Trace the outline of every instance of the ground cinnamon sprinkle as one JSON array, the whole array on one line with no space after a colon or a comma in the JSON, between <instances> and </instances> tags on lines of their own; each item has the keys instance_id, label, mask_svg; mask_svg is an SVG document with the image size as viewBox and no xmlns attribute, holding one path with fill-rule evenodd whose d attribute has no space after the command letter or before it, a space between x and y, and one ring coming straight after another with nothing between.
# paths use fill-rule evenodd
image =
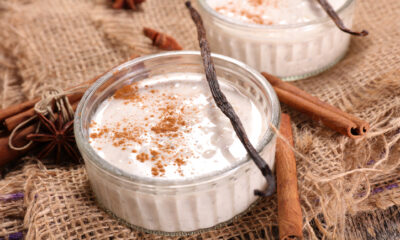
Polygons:
<instances>
[{"instance_id":1,"label":"ground cinnamon sprinkle","mask_svg":"<svg viewBox=\"0 0 400 240\"><path fill-rule=\"evenodd\" d=\"M185 162L184 160L180 158L176 158L175 160L175 164L179 166L179 167L185 164L186 164L186 160Z\"/></svg>"},{"instance_id":2,"label":"ground cinnamon sprinkle","mask_svg":"<svg viewBox=\"0 0 400 240\"><path fill-rule=\"evenodd\" d=\"M141 162L145 162L145 161L149 160L149 155L145 153L141 153L137 155L136 158L138 160Z\"/></svg>"},{"instance_id":3,"label":"ground cinnamon sprinkle","mask_svg":"<svg viewBox=\"0 0 400 240\"><path fill-rule=\"evenodd\" d=\"M163 176L166 171L165 167L169 165L175 165L177 173L183 176L182 166L186 164L186 159L190 158L189 153L184 154L183 148L185 143L184 137L184 133L190 133L191 130L185 117L190 117L189 113L193 113L197 110L190 105L185 107L182 101L177 96L161 93L147 85L140 91L138 84L133 84L122 87L113 94L113 99L117 99L124 100L124 104L134 103L136 104L140 103L139 107L145 111L153 111L157 109L154 113L143 116L143 122L131 121L130 119L126 119L111 126L106 126L98 127L95 122L91 123L91 127L95 130L89 135L93 139L100 138L104 139L108 142L111 141L112 145L123 150L128 150L136 155L136 160L143 163L147 161L152 161L151 174L154 176ZM149 150L140 149L143 143L150 147ZM160 144L165 141L167 144ZM164 107L156 107L160 105ZM139 149L136 149L138 145Z\"/></svg>"},{"instance_id":4,"label":"ground cinnamon sprinkle","mask_svg":"<svg viewBox=\"0 0 400 240\"><path fill-rule=\"evenodd\" d=\"M137 85L138 84L130 84L132 85L127 85L117 90L113 96L115 99L128 100L132 101L133 100L140 100L139 89Z\"/></svg>"},{"instance_id":5,"label":"ground cinnamon sprinkle","mask_svg":"<svg viewBox=\"0 0 400 240\"><path fill-rule=\"evenodd\" d=\"M109 132L109 129L107 127L103 127L105 128L99 129L100 130L96 133L91 133L90 136L92 139L100 138L102 137Z\"/></svg>"},{"instance_id":6,"label":"ground cinnamon sprinkle","mask_svg":"<svg viewBox=\"0 0 400 240\"><path fill-rule=\"evenodd\" d=\"M159 108L160 111L162 111L162 115L161 119L155 126L151 128L152 131L158 134L165 133L177 132L180 127L185 125L186 124L181 114L177 114L175 110L177 106L169 105L167 107L163 108Z\"/></svg>"},{"instance_id":7,"label":"ground cinnamon sprinkle","mask_svg":"<svg viewBox=\"0 0 400 240\"><path fill-rule=\"evenodd\" d=\"M90 128L92 128L96 126L97 124L93 119L89 125Z\"/></svg>"},{"instance_id":8,"label":"ground cinnamon sprinkle","mask_svg":"<svg viewBox=\"0 0 400 240\"><path fill-rule=\"evenodd\" d=\"M150 150L150 151L152 158L153 159L159 158L158 157L160 153L154 150Z\"/></svg>"},{"instance_id":9,"label":"ground cinnamon sprinkle","mask_svg":"<svg viewBox=\"0 0 400 240\"><path fill-rule=\"evenodd\" d=\"M263 0L248 0L250 4L251 2L252 4L258 6L256 5L261 5L263 2Z\"/></svg>"},{"instance_id":10,"label":"ground cinnamon sprinkle","mask_svg":"<svg viewBox=\"0 0 400 240\"><path fill-rule=\"evenodd\" d=\"M165 169L163 165L160 161L158 161L155 166L156 166L157 169L159 174L163 175L165 173Z\"/></svg>"},{"instance_id":11,"label":"ground cinnamon sprinkle","mask_svg":"<svg viewBox=\"0 0 400 240\"><path fill-rule=\"evenodd\" d=\"M247 0L247 2L253 9L238 9L238 6L231 1L230 1L224 5L215 7L215 11L216 11L222 14L227 13L231 13L234 15L238 15L248 19L251 22L258 24L267 25L272 25L273 23L272 21L268 21L263 18L263 15L265 15L265 11L264 11L266 6L271 6L275 8L278 8L278 0Z\"/></svg>"},{"instance_id":12,"label":"ground cinnamon sprinkle","mask_svg":"<svg viewBox=\"0 0 400 240\"><path fill-rule=\"evenodd\" d=\"M91 133L90 136L90 138L95 139L100 137L99 134L100 133Z\"/></svg>"},{"instance_id":13,"label":"ground cinnamon sprinkle","mask_svg":"<svg viewBox=\"0 0 400 240\"><path fill-rule=\"evenodd\" d=\"M113 135L112 139L114 143L118 145L119 146L121 146L128 142L134 142L140 144L142 143L142 140L140 138L143 131L143 130L137 127L131 129L122 131L114 130L112 131Z\"/></svg>"},{"instance_id":14,"label":"ground cinnamon sprinkle","mask_svg":"<svg viewBox=\"0 0 400 240\"><path fill-rule=\"evenodd\" d=\"M151 171L153 176L158 176L159 175L159 171L157 167L152 167Z\"/></svg>"}]
</instances>

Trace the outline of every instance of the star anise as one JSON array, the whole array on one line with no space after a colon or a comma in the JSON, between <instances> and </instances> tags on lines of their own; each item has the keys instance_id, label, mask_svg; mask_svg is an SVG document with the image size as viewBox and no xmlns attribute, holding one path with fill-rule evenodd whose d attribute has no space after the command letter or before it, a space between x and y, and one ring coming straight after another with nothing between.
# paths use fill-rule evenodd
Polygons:
<instances>
[{"instance_id":1,"label":"star anise","mask_svg":"<svg viewBox=\"0 0 400 240\"><path fill-rule=\"evenodd\" d=\"M41 114L37 114L42 127L38 133L30 134L27 137L28 140L45 144L43 148L37 155L38 158L43 158L49 155L55 148L56 152L56 158L57 162L61 162L60 161L61 154L63 150L76 162L79 162L81 158L77 150L74 136L73 127L73 120L63 123L60 113L57 119L54 123Z\"/></svg>"},{"instance_id":2,"label":"star anise","mask_svg":"<svg viewBox=\"0 0 400 240\"><path fill-rule=\"evenodd\" d=\"M117 9L121 9L123 8L128 9L137 10L138 5L144 2L146 0L113 0L112 8Z\"/></svg>"}]
</instances>

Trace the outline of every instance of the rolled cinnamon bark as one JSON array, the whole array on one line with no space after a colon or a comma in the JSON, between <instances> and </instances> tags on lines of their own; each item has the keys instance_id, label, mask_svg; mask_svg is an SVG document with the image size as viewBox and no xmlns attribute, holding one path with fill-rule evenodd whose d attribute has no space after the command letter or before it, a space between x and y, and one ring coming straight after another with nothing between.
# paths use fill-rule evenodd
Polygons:
<instances>
[{"instance_id":1,"label":"rolled cinnamon bark","mask_svg":"<svg viewBox=\"0 0 400 240\"><path fill-rule=\"evenodd\" d=\"M2 167L7 163L19 157L20 157L33 148L35 144L33 144L29 147L26 149L21 151L17 151L10 148L8 144L9 140L9 136L4 137L0 138L0 167ZM31 125L31 126L25 128L14 136L13 140L13 144L16 146L21 146L27 144L26 136L31 133L35 132L35 126Z\"/></svg>"},{"instance_id":2,"label":"rolled cinnamon bark","mask_svg":"<svg viewBox=\"0 0 400 240\"><path fill-rule=\"evenodd\" d=\"M10 130L10 132L22 122L30 118L35 115L35 111L33 107L32 108L5 119L3 124L9 132ZM83 95L83 92L78 92L80 93L76 93L67 95L68 98L70 103L73 104L81 99Z\"/></svg>"},{"instance_id":3,"label":"rolled cinnamon bark","mask_svg":"<svg viewBox=\"0 0 400 240\"><path fill-rule=\"evenodd\" d=\"M4 109L0 109L0 122L4 121L9 118L11 118L17 115L28 111L32 111L35 104L41 100L41 98L34 98L36 99L28 100L28 101L17 104ZM82 83L74 87L73 88L79 87L84 85L86 84L90 84L94 82L100 77L103 75L100 75L95 78L88 81ZM71 89L73 89L72 88L68 88Z\"/></svg>"},{"instance_id":4,"label":"rolled cinnamon bark","mask_svg":"<svg viewBox=\"0 0 400 240\"><path fill-rule=\"evenodd\" d=\"M37 98L32 100L31 100L18 104L11 106L7 108L3 109L0 110L0 122L8 118L17 114L25 111L28 110L34 106L40 99L41 98Z\"/></svg>"},{"instance_id":5,"label":"rolled cinnamon bark","mask_svg":"<svg viewBox=\"0 0 400 240\"><path fill-rule=\"evenodd\" d=\"M173 37L150 28L144 27L143 30L144 35L152 40L152 44L157 47L163 50L170 50L168 51L177 50L181 50L183 49L180 45Z\"/></svg>"},{"instance_id":6,"label":"rolled cinnamon bark","mask_svg":"<svg viewBox=\"0 0 400 240\"><path fill-rule=\"evenodd\" d=\"M286 141L279 138L277 139L276 152L276 161L275 165L276 169L277 187L278 209L278 215L279 237L281 240L298 239L303 239L302 228L302 215L298 193L296 163L294 153L292 150L291 146L293 146L293 139L290 118L288 114L282 114L281 119L280 129L279 131L282 137L286 139Z\"/></svg>"},{"instance_id":7,"label":"rolled cinnamon bark","mask_svg":"<svg viewBox=\"0 0 400 240\"><path fill-rule=\"evenodd\" d=\"M277 94L280 101L295 109L308 115L314 120L320 121L330 128L344 135L346 135L352 138L358 138L363 136L369 129L369 124L364 121L333 106L326 103L291 84L283 81L277 77L271 75L262 71L262 75L270 82Z\"/></svg>"},{"instance_id":8,"label":"rolled cinnamon bark","mask_svg":"<svg viewBox=\"0 0 400 240\"><path fill-rule=\"evenodd\" d=\"M0 110L0 120L8 131L12 131L18 124L34 115L34 107L36 103L40 101L41 98L35 98L37 99L30 100ZM75 93L73 94L69 94L68 97L70 102L73 102L82 97L83 93ZM100 76L80 84L74 87L74 88L95 82L98 78L102 76L101 74Z\"/></svg>"}]
</instances>

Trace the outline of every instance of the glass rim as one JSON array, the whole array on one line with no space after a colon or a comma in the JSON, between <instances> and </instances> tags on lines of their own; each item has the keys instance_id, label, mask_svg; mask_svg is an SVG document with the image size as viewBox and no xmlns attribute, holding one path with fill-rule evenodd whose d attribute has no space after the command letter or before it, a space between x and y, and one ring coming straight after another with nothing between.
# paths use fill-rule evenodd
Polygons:
<instances>
[{"instance_id":1,"label":"glass rim","mask_svg":"<svg viewBox=\"0 0 400 240\"><path fill-rule=\"evenodd\" d=\"M215 18L227 24L233 25L237 27L249 28L253 29L264 30L281 30L298 28L310 26L314 25L323 24L329 21L333 23L332 19L328 16L321 17L316 19L312 21L292 24L267 25L261 24L251 23L247 23L236 19L230 18L217 12L211 7L207 4L207 0L197 0L201 8L205 10L206 12L210 14ZM354 0L348 0L336 11L339 16Z\"/></svg>"},{"instance_id":2,"label":"glass rim","mask_svg":"<svg viewBox=\"0 0 400 240\"><path fill-rule=\"evenodd\" d=\"M99 168L112 176L122 178L131 183L136 183L140 185L146 185L150 187L164 187L169 188L188 187L210 182L219 179L223 178L238 170L246 164L252 161L248 155L236 163L221 171L195 178L181 179L163 179L139 176L127 172L122 169L116 167L111 164L98 155L91 146L88 140L85 139L83 133L84 132L83 125L82 111L86 108L89 99L91 99L98 89L112 77L115 72L130 68L146 61L164 57L179 56L200 56L200 51L172 51L144 56L127 61L109 70L86 90L76 110L74 121L74 131L77 144L79 149L86 158L85 161L88 160ZM270 122L279 130L280 118L280 105L276 94L272 87L258 71L239 61L229 57L217 54L212 54L213 58L228 62L235 65L252 75L267 93L267 97L271 104L271 115ZM261 140L256 146L256 150L260 152L274 139L275 134L269 125ZM200 60L198 64L203 64Z\"/></svg>"}]
</instances>

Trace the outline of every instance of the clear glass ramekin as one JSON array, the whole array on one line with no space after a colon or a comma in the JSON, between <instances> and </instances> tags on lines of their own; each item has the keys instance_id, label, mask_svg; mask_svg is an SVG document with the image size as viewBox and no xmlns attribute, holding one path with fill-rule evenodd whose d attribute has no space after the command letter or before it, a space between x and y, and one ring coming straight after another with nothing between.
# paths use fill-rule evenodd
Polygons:
<instances>
[{"instance_id":1,"label":"clear glass ramekin","mask_svg":"<svg viewBox=\"0 0 400 240\"><path fill-rule=\"evenodd\" d=\"M139 81L145 81L149 77L171 73L204 73L200 53L192 51L182 51L158 54L142 57L126 62L108 72L89 88L82 98L75 115L75 124L74 128L77 145L84 159L88 176L97 200L101 206L126 223L133 227L149 232L154 232L170 235L183 235L225 223L246 210L256 199L253 193L253 189L265 189L267 185L265 179L251 159L247 157L241 160L230 168L218 173L194 179L170 180L164 180L159 178L139 177L117 168L101 158L89 144L89 125L92 117L100 103L122 86ZM272 88L257 71L238 61L224 56L214 54L213 56L218 76L227 80L243 93L252 98L269 120L268 127L259 143L256 147L270 167L274 168L274 161L276 137L269 124L278 128L280 120L280 106L276 95Z\"/></svg>"},{"instance_id":2,"label":"clear glass ramekin","mask_svg":"<svg viewBox=\"0 0 400 240\"><path fill-rule=\"evenodd\" d=\"M213 8L208 5L207 0L198 0L199 10L203 19L211 49L213 52L225 55L239 60L260 71L265 71L271 74L278 76L287 81L300 79L315 75L329 68L337 63L346 54L350 41L350 35L343 32L338 29L330 18L326 17L305 23L281 25L266 25L246 23L225 16L216 12ZM355 0L347 0L343 6L337 11L347 27L352 27L355 4ZM318 4L316 0L314 4Z\"/></svg>"}]
</instances>

